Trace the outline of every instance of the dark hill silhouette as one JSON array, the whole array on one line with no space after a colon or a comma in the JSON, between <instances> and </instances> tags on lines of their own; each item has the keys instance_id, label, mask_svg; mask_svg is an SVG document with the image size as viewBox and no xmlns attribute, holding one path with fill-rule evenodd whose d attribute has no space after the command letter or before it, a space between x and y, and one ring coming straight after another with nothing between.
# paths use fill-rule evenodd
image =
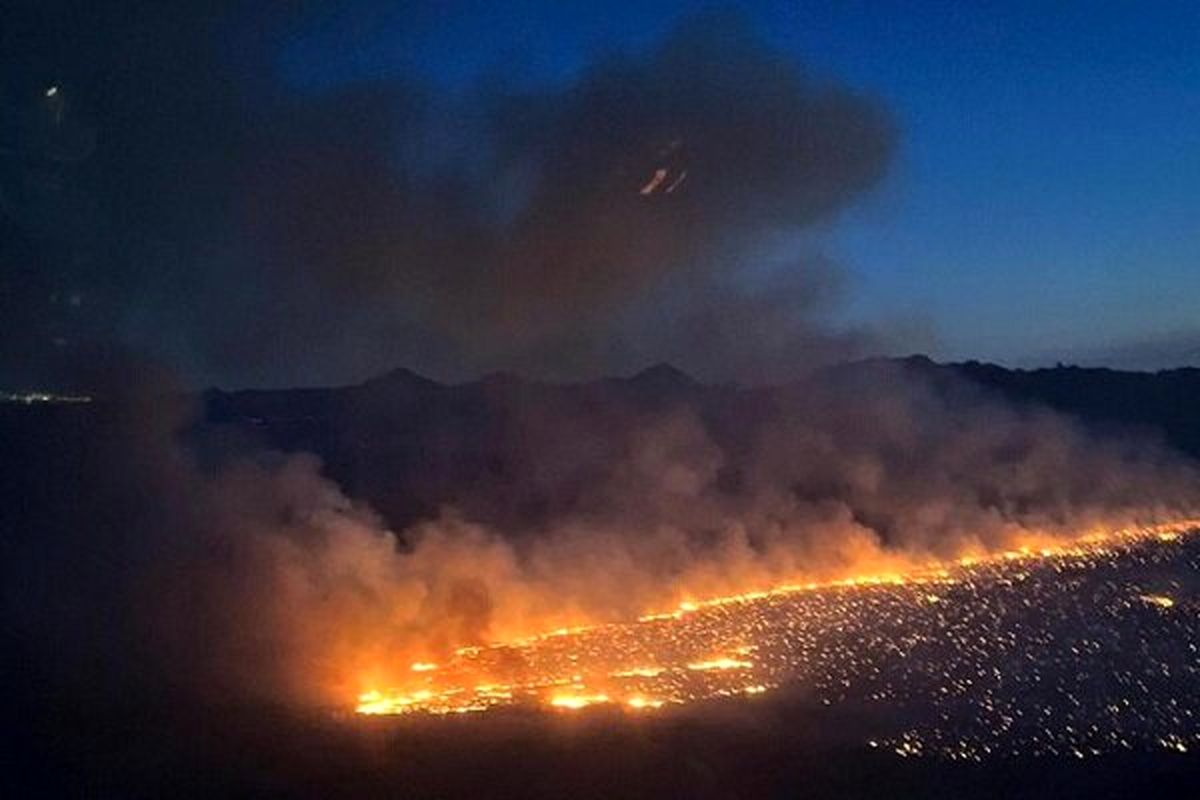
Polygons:
<instances>
[{"instance_id":1,"label":"dark hill silhouette","mask_svg":"<svg viewBox=\"0 0 1200 800\"><path fill-rule=\"evenodd\" d=\"M948 373L1002 394L1008 400L1019 403L1039 403L1097 426L1148 429L1158 432L1174 447L1194 457L1200 457L1200 369L1186 367L1150 373L1070 366L1026 370L1010 369L976 361L941 366L929 360L909 359L912 368L938 373Z\"/></svg>"},{"instance_id":2,"label":"dark hill silhouette","mask_svg":"<svg viewBox=\"0 0 1200 800\"><path fill-rule=\"evenodd\" d=\"M353 386L337 388L204 393L202 432L234 429L258 446L285 451L308 451L322 457L326 473L352 495L366 500L396 527L435 513L442 505L455 504L470 513L474 504L483 504L494 519L498 507L514 523L539 517L575 500L571 492L550 497L532 490L538 470L577 469L564 485L583 487L617 447L605 434L613 425L678 407L699 416L709 428L732 438L768 410L782 392L803 391L803 385L752 388L702 384L669 364L658 364L629 377L577 383L550 383L501 372L455 386L439 383L402 368ZM940 364L920 355L899 359L873 359L831 367L808 380L843 382L865 392L887 392L887 383L915 378L939 392L971 390L997 394L1019 407L1051 407L1102 433L1147 432L1186 454L1200 458L1200 369L1185 368L1153 373L1063 367L1022 371L976 362Z\"/></svg>"}]
</instances>

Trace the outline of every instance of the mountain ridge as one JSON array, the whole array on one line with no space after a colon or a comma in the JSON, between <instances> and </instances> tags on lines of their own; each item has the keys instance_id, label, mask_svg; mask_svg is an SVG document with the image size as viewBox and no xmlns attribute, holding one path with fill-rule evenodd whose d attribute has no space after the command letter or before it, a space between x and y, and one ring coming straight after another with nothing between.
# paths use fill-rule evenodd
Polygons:
<instances>
[{"instance_id":1,"label":"mountain ridge","mask_svg":"<svg viewBox=\"0 0 1200 800\"><path fill-rule=\"evenodd\" d=\"M396 527L435 514L443 505L483 497L518 516L544 511L545 497L522 498L518 471L533 469L532 461L554 463L576 447L600 457L616 457L606 433L673 415L694 418L726 441L739 441L763 419L787 414L791 403L818 386L832 385L844 398L885 396L889 392L929 391L948 403L999 402L1024 413L1050 408L1099 433L1148 435L1195 459L1200 453L1200 370L1188 367L1152 373L1073 367L1016 370L975 361L945 364L917 355L893 359L872 359L829 367L791 383L760 387L702 383L669 364L659 364L627 376L579 382L549 382L502 372L464 383L445 384L401 368L352 386L321 389L210 391L202 395L196 428L203 436L230 430L259 449L317 454L327 473L352 496L365 498Z\"/></svg>"}]
</instances>

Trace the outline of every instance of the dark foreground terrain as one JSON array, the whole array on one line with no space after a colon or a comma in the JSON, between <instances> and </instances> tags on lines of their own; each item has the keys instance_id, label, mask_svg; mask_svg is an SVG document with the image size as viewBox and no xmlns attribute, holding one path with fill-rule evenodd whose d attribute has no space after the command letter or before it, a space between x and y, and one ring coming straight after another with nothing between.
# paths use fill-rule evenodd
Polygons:
<instances>
[{"instance_id":1,"label":"dark foreground terrain","mask_svg":"<svg viewBox=\"0 0 1200 800\"><path fill-rule=\"evenodd\" d=\"M602 711L584 716L506 714L477 718L335 720L300 716L269 708L148 709L116 703L54 710L9 707L22 735L8 751L4 774L6 796L119 797L384 797L445 798L516 797L560 798L667 797L724 798L793 797L1083 798L1192 797L1200 773L1195 755L1143 751L1084 760L1063 757L1003 758L970 764L900 757L830 738L828 731L854 731L854 720L843 711L832 715L798 698L784 696L753 704L733 701L660 717L631 717Z\"/></svg>"}]
</instances>

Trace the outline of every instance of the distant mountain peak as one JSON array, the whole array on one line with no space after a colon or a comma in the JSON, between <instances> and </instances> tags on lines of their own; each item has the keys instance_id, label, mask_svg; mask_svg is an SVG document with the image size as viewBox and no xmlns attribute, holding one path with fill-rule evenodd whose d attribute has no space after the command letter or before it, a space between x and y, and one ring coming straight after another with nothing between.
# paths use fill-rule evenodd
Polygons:
<instances>
[{"instance_id":1,"label":"distant mountain peak","mask_svg":"<svg viewBox=\"0 0 1200 800\"><path fill-rule=\"evenodd\" d=\"M405 367L399 367L364 381L362 385L378 387L383 386L409 386L423 388L441 385L435 381Z\"/></svg>"},{"instance_id":2,"label":"distant mountain peak","mask_svg":"<svg viewBox=\"0 0 1200 800\"><path fill-rule=\"evenodd\" d=\"M687 388L697 386L698 382L686 373L671 364L664 362L660 362L641 370L627 380L634 384L659 388Z\"/></svg>"}]
</instances>

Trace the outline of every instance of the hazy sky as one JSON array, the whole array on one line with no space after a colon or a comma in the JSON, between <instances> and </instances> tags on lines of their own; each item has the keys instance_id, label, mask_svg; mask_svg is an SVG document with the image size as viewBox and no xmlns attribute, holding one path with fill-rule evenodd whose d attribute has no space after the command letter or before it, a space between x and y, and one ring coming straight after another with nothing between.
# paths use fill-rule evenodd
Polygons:
<instances>
[{"instance_id":1,"label":"hazy sky","mask_svg":"<svg viewBox=\"0 0 1200 800\"><path fill-rule=\"evenodd\" d=\"M855 307L862 315L910 309L933 317L943 356L1038 362L1156 340L1188 339L1200 352L1200 6L1191 2L1111 3L805 2L760 0L741 4L767 39L818 72L837 76L882 97L900 122L902 141L897 167L885 190L835 230L836 251L857 276ZM652 0L617 9L610 3L458 3L417 23L380 15L364 27L323 25L292 47L283 61L286 74L298 85L319 87L416 66L439 80L463 82L495 63L517 63L528 76L559 79L577 69L596 51L646 46L698 3Z\"/></svg>"},{"instance_id":2,"label":"hazy sky","mask_svg":"<svg viewBox=\"0 0 1200 800\"><path fill-rule=\"evenodd\" d=\"M809 226L803 237L849 272L842 315L854 320L914 320L934 330L933 355L1026 364L1070 360L1154 367L1200 358L1200 42L1200 5L1185 2L1119 3L789 2L738 4L767 46L798 62L809 76L834 81L878 100L896 122L897 144L885 179L838 215ZM459 92L497 78L524 86L568 86L594 58L613 52L647 53L701 4L652 0L636 3L448 2L419 6L372 2L314 5L301 14L239 9L180 17L184 28L199 19L212 26L193 33L240 88L238 113L254 106L254 91L317 99L365 85L422 83ZM5 38L7 64L20 63L25 80L36 80L29 42L18 33ZM142 342L159 318L123 310L119 329ZM195 379L256 380L256 368L222 371L209 356ZM207 242L211 260L232 260L245 257L217 231ZM156 336L166 353L191 352L183 326ZM62 16L64 42L86 41L88 25ZM55 302L87 307L64 283ZM45 57L46 87L55 83L56 58ZM163 300L158 286L137 301L149 305ZM380 365L375 357L346 369L368 371ZM193 35L171 31L178 42Z\"/></svg>"}]
</instances>

